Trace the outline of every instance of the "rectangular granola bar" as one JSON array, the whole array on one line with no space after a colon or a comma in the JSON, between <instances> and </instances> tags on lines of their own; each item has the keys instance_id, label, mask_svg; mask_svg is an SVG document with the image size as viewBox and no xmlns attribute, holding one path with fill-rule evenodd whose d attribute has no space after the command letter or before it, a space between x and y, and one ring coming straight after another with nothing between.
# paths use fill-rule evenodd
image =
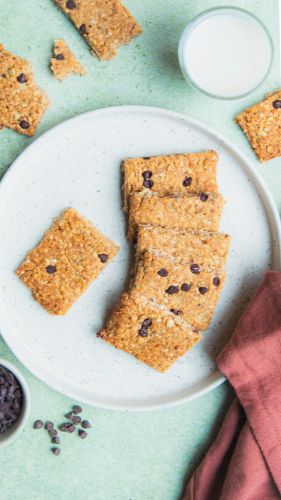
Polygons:
<instances>
[{"instance_id":1,"label":"rectangular granola bar","mask_svg":"<svg viewBox=\"0 0 281 500\"><path fill-rule=\"evenodd\" d=\"M128 238L132 239L135 234L137 225L142 224L160 225L163 227L182 228L192 230L196 230L217 231L219 227L224 201L220 194L207 193L195 194L190 193L184 196L177 195L173 195L161 197L153 193L141 192L137 192L130 195L129 210L129 225Z\"/></svg>"},{"instance_id":2,"label":"rectangular granola bar","mask_svg":"<svg viewBox=\"0 0 281 500\"><path fill-rule=\"evenodd\" d=\"M30 136L34 135L41 119L49 104L49 100L46 93L36 85L32 70L31 63L24 59L19 57L4 49L4 46L0 44L0 127L6 127L14 130L19 133Z\"/></svg>"},{"instance_id":3,"label":"rectangular granola bar","mask_svg":"<svg viewBox=\"0 0 281 500\"><path fill-rule=\"evenodd\" d=\"M61 9L71 20L76 27L80 34L85 39L92 50L100 59L109 60L113 58L116 54L116 50L119 46L129 43L132 38L142 34L142 29L131 14L122 4L119 0L55 0L55 2Z\"/></svg>"},{"instance_id":4,"label":"rectangular granola bar","mask_svg":"<svg viewBox=\"0 0 281 500\"><path fill-rule=\"evenodd\" d=\"M281 89L266 97L266 99L247 109L236 117L236 120L246 135L260 161L264 162L277 157L281 156Z\"/></svg>"},{"instance_id":5,"label":"rectangular granola bar","mask_svg":"<svg viewBox=\"0 0 281 500\"><path fill-rule=\"evenodd\" d=\"M163 196L175 193L183 195L190 192L218 192L218 187L216 177L216 169L218 157L216 151L205 151L199 153L181 154L140 158L131 158L123 161L122 168L124 176L123 190L124 196L124 210L127 211L128 205L128 198L133 193L148 189Z\"/></svg>"},{"instance_id":6,"label":"rectangular granola bar","mask_svg":"<svg viewBox=\"0 0 281 500\"><path fill-rule=\"evenodd\" d=\"M196 263L188 263L170 256L162 252L148 250L142 254L138 263L136 273L132 285L132 289L165 306L172 312L186 321L192 326L201 330L205 330L211 322L214 312L217 303L225 281L225 274L223 270L200 266Z\"/></svg>"},{"instance_id":7,"label":"rectangular granola bar","mask_svg":"<svg viewBox=\"0 0 281 500\"><path fill-rule=\"evenodd\" d=\"M137 262L142 252L149 248L165 252L174 257L185 260L192 263L195 262L202 265L208 265L214 267L220 267L224 266L229 251L230 243L230 235L223 233L200 231L190 231L180 228L170 228L158 226L144 225L139 225L137 229L136 260Z\"/></svg>"},{"instance_id":8,"label":"rectangular granola bar","mask_svg":"<svg viewBox=\"0 0 281 500\"><path fill-rule=\"evenodd\" d=\"M24 261L19 267L16 272L19 278L31 289L33 296L50 314L64 315L74 303L117 253L119 248L116 244L112 242L96 229L85 219L78 214L74 209L70 208L65 211L52 225L43 238L39 245L28 253Z\"/></svg>"},{"instance_id":9,"label":"rectangular granola bar","mask_svg":"<svg viewBox=\"0 0 281 500\"><path fill-rule=\"evenodd\" d=\"M104 330L100 333L100 337L114 346L134 356L138 359L160 372L164 372L184 354L200 340L200 335L197 330L193 328L187 323L176 316L163 306L158 305L146 297L134 292L123 294Z\"/></svg>"}]
</instances>

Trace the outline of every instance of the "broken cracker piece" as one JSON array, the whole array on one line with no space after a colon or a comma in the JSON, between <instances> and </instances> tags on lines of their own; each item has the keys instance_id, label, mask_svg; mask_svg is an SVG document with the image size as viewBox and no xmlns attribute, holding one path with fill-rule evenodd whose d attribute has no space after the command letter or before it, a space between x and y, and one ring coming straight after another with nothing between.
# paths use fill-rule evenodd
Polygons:
<instances>
[{"instance_id":1,"label":"broken cracker piece","mask_svg":"<svg viewBox=\"0 0 281 500\"><path fill-rule=\"evenodd\" d=\"M50 66L53 73L56 79L62 80L66 77L71 73L75 73L82 76L86 73L86 71L82 64L78 61L73 53L66 44L64 40L60 39L55 41L53 50L55 55L51 59Z\"/></svg>"}]
</instances>

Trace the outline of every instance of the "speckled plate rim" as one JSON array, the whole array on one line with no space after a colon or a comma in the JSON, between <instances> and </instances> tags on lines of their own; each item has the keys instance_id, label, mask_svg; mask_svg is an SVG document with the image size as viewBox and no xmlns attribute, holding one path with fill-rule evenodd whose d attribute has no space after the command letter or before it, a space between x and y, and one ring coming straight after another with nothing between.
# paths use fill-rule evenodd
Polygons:
<instances>
[{"instance_id":1,"label":"speckled plate rim","mask_svg":"<svg viewBox=\"0 0 281 500\"><path fill-rule=\"evenodd\" d=\"M135 105L127 106L114 106L99 109L80 114L57 125L39 137L19 155L10 167L0 183L0 196L1 204L5 202L19 176L23 175L27 167L24 161L38 147L48 140L54 132L58 135L62 128L70 128L77 126L79 121L90 118L94 119L100 115L112 115L132 112L147 113L156 113L168 119L175 119L183 122L187 125L198 129L201 133L205 133L231 152L243 166L244 170L251 179L260 196L266 212L272 238L272 270L281 270L281 226L278 211L270 192L263 180L251 163L239 149L217 132L203 123L184 114L159 107ZM146 411L159 410L176 406L202 396L222 384L226 379L217 368L209 377L206 382L200 382L201 388L196 388L185 396L173 397L166 403L145 403L132 406L104 403L79 397L76 392L65 381L57 380L51 382L41 374L39 364L29 366L15 343L10 342L8 325L3 314L0 314L0 331L3 338L14 354L33 375L50 387L68 397L93 406L111 410L134 411Z\"/></svg>"}]
</instances>

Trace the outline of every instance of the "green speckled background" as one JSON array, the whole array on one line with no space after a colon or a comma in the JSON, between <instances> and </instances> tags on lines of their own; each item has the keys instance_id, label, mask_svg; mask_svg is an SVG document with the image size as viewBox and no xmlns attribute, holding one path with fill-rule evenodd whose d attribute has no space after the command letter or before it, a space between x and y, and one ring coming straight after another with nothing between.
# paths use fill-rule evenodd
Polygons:
<instances>
[{"instance_id":1,"label":"green speckled background","mask_svg":"<svg viewBox=\"0 0 281 500\"><path fill-rule=\"evenodd\" d=\"M226 3L210 0L125 0L128 6L144 28L144 34L128 46L121 49L118 56L111 62L100 62L90 54L87 46L63 14L56 9L51 0L0 0L0 40L6 48L32 61L38 83L47 90L52 103L43 120L37 136L66 119L82 112L110 105L125 104L140 104L160 106L183 112L208 124L234 142L252 161L267 183L277 204L281 209L281 159L262 165L257 162L242 133L232 120L234 115L269 92L280 86L278 0L258 0L238 1L232 0L231 4L246 8L262 18L273 36L275 48L275 58L272 71L264 85L253 96L235 101L217 101L199 94L188 87L180 72L177 61L177 44L181 33L187 22L202 10ZM229 387L225 384L207 395L190 403L168 410L149 413L124 413L107 411L86 407L86 415L92 422L93 428L88 439L83 441L72 435L63 435L63 449L61 457L55 457L50 453L48 436L42 431L32 431L31 426L35 418L52 419L58 423L73 403L44 385L32 376L16 361L28 379L32 396L32 405L29 423L17 441L0 452L0 499L5 500L173 500L179 499L186 476L200 460L213 438L232 397ZM48 65L53 39L61 37L65 39L89 71L84 78L73 76L61 83L55 80L49 72ZM20 152L33 140L4 129L0 134L0 171L2 175ZM16 359L0 339L0 355L12 361Z\"/></svg>"}]
</instances>

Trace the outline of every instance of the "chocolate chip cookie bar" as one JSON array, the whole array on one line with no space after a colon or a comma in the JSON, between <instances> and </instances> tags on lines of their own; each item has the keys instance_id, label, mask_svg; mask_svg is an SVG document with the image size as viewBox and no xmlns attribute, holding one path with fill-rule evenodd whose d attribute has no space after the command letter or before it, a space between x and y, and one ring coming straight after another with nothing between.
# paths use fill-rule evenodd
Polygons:
<instances>
[{"instance_id":1,"label":"chocolate chip cookie bar","mask_svg":"<svg viewBox=\"0 0 281 500\"><path fill-rule=\"evenodd\" d=\"M281 156L281 89L270 95L263 101L247 109L236 117L236 120L246 135L260 161L264 162L277 157Z\"/></svg>"},{"instance_id":2,"label":"chocolate chip cookie bar","mask_svg":"<svg viewBox=\"0 0 281 500\"><path fill-rule=\"evenodd\" d=\"M137 229L136 258L137 262L140 255L149 248L165 252L172 256L191 263L198 263L204 266L210 266L220 268L224 265L229 251L230 243L230 237L228 234L202 231L190 231L180 228L170 228L158 226L144 225L139 225Z\"/></svg>"},{"instance_id":3,"label":"chocolate chip cookie bar","mask_svg":"<svg viewBox=\"0 0 281 500\"><path fill-rule=\"evenodd\" d=\"M128 198L132 193L144 190L150 190L163 196L175 193L183 195L190 192L218 192L216 176L216 170L218 158L216 151L205 151L199 153L181 154L140 158L131 158L123 161L122 167L124 178L123 188L124 198L124 210L127 211L128 205Z\"/></svg>"},{"instance_id":4,"label":"chocolate chip cookie bar","mask_svg":"<svg viewBox=\"0 0 281 500\"><path fill-rule=\"evenodd\" d=\"M197 330L183 320L172 313L166 308L155 303L139 293L133 292L123 294L105 329L99 333L100 337L114 346L134 356L144 363L161 372L165 371L200 340L200 335Z\"/></svg>"},{"instance_id":5,"label":"chocolate chip cookie bar","mask_svg":"<svg viewBox=\"0 0 281 500\"><path fill-rule=\"evenodd\" d=\"M61 9L73 22L81 36L85 39L92 50L101 60L110 60L117 54L116 50L119 46L129 43L133 37L139 36L142 32L142 29L131 14L122 4L119 0L55 0L55 2Z\"/></svg>"},{"instance_id":6,"label":"chocolate chip cookie bar","mask_svg":"<svg viewBox=\"0 0 281 500\"><path fill-rule=\"evenodd\" d=\"M136 232L137 225L142 224L148 224L172 228L180 228L192 230L196 230L217 231L220 223L224 201L220 194L206 193L194 194L188 193L186 196L176 195L165 196L161 197L154 193L142 192L136 192L131 195L129 199L129 225L128 238L132 240Z\"/></svg>"},{"instance_id":7,"label":"chocolate chip cookie bar","mask_svg":"<svg viewBox=\"0 0 281 500\"><path fill-rule=\"evenodd\" d=\"M56 79L62 80L66 77L71 73L75 73L82 76L86 73L85 69L82 65L76 58L72 51L68 47L64 40L60 39L59 40L55 40L53 50L54 54L50 62L51 71L52 71Z\"/></svg>"},{"instance_id":8,"label":"chocolate chip cookie bar","mask_svg":"<svg viewBox=\"0 0 281 500\"><path fill-rule=\"evenodd\" d=\"M138 263L136 273L131 286L133 290L145 295L149 298L165 306L174 314L180 317L196 328L204 330L208 327L213 317L214 311L224 284L225 278L224 270L201 266L197 263L189 263L172 257L165 253L151 250L147 250L142 255Z\"/></svg>"},{"instance_id":9,"label":"chocolate chip cookie bar","mask_svg":"<svg viewBox=\"0 0 281 500\"><path fill-rule=\"evenodd\" d=\"M39 245L28 253L24 261L19 267L16 272L19 278L31 289L33 296L49 313L57 315L64 315L74 303L117 253L119 247L108 239L72 208L65 211L52 225L43 238Z\"/></svg>"},{"instance_id":10,"label":"chocolate chip cookie bar","mask_svg":"<svg viewBox=\"0 0 281 500\"><path fill-rule=\"evenodd\" d=\"M49 104L49 100L46 93L36 85L31 65L28 61L15 55L4 49L4 45L0 45L0 128L5 127L12 129L19 133L30 136L34 135L41 119Z\"/></svg>"}]
</instances>

